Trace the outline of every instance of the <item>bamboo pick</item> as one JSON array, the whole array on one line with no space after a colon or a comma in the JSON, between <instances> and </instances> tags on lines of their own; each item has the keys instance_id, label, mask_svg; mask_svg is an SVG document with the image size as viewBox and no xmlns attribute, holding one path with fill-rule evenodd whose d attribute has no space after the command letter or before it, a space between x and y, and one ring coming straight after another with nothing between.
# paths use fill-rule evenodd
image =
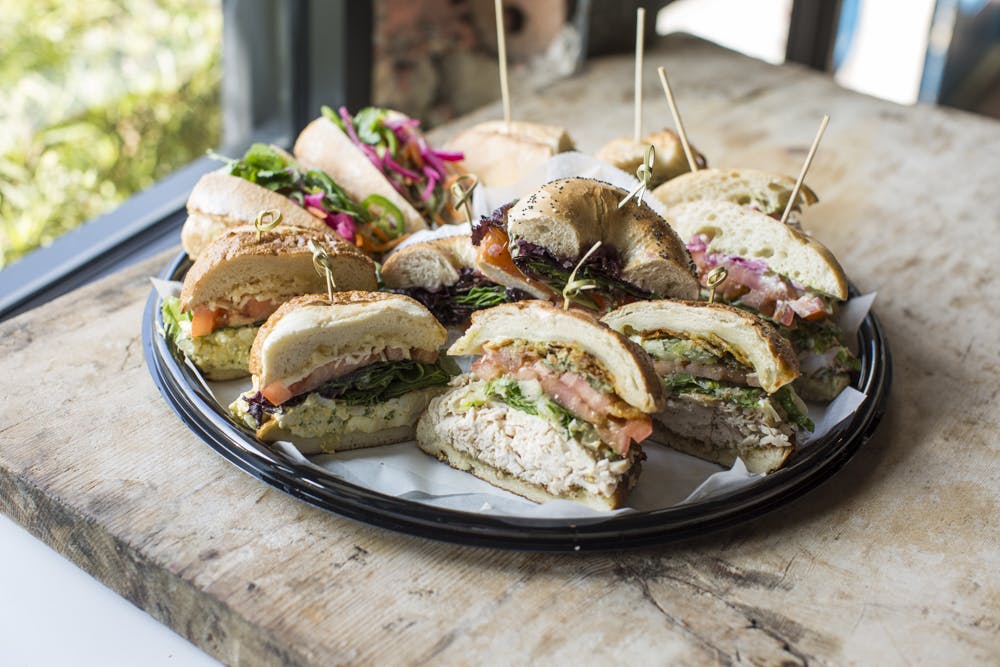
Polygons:
<instances>
[{"instance_id":1,"label":"bamboo pick","mask_svg":"<svg viewBox=\"0 0 1000 667\"><path fill-rule=\"evenodd\" d=\"M511 108L508 79L506 46L504 22L503 17L503 7L502 0L495 0L495 11L497 35L498 47L498 56L500 76L501 93L504 117L508 132L510 131L511 117Z\"/></svg>"},{"instance_id":2,"label":"bamboo pick","mask_svg":"<svg viewBox=\"0 0 1000 667\"><path fill-rule=\"evenodd\" d=\"M811 165L821 139L829 122L830 118L828 114L823 117L819 128L791 194L780 221L785 224L795 204L807 173Z\"/></svg>"},{"instance_id":3,"label":"bamboo pick","mask_svg":"<svg viewBox=\"0 0 1000 667\"><path fill-rule=\"evenodd\" d=\"M677 108L671 88L666 75L664 67L660 66L658 70L659 77L669 106L673 115L677 129L677 132L682 144L683 149L691 171L694 172L698 171L698 166L687 137L680 114Z\"/></svg>"},{"instance_id":4,"label":"bamboo pick","mask_svg":"<svg viewBox=\"0 0 1000 667\"><path fill-rule=\"evenodd\" d=\"M333 299L333 293L336 288L336 284L332 272L332 267L326 250L311 239L308 243L308 248L312 252L314 268L319 275L325 277L328 297L331 302Z\"/></svg>"},{"instance_id":5,"label":"bamboo pick","mask_svg":"<svg viewBox=\"0 0 1000 667\"><path fill-rule=\"evenodd\" d=\"M633 138L636 143L640 142L642 119L642 78L644 47L644 33L645 9L641 7L637 9L636 24L635 60L634 105L634 131Z\"/></svg>"}]
</instances>

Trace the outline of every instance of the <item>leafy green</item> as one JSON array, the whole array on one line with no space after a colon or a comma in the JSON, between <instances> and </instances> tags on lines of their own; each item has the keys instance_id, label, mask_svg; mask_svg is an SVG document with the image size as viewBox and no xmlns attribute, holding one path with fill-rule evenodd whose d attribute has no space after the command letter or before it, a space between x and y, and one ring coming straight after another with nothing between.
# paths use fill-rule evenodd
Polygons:
<instances>
[{"instance_id":1,"label":"leafy green","mask_svg":"<svg viewBox=\"0 0 1000 667\"><path fill-rule=\"evenodd\" d=\"M804 406L794 393L791 387L786 385L772 395L777 400L791 422L800 428L812 432L815 427L813 421L809 418Z\"/></svg>"},{"instance_id":2,"label":"leafy green","mask_svg":"<svg viewBox=\"0 0 1000 667\"><path fill-rule=\"evenodd\" d=\"M427 364L413 360L387 361L374 363L342 377L331 380L318 389L318 393L327 398L334 398L352 405L374 404L384 402L416 390L447 384L459 370L452 359L444 357L432 364Z\"/></svg>"},{"instance_id":3,"label":"leafy green","mask_svg":"<svg viewBox=\"0 0 1000 667\"><path fill-rule=\"evenodd\" d=\"M539 416L562 428L568 437L576 440L589 447L600 448L601 444L600 438L594 426L581 419L539 390L537 395L531 396L525 394L522 383L514 379L501 377L486 383L484 393L487 398L496 398L513 408L531 415ZM612 456L611 451L607 450L604 455ZM468 407L473 407L477 404L471 401Z\"/></svg>"},{"instance_id":4,"label":"leafy green","mask_svg":"<svg viewBox=\"0 0 1000 667\"><path fill-rule=\"evenodd\" d=\"M743 408L751 409L757 407L761 399L766 397L766 392L760 388L734 385L706 378L697 377L689 374L676 374L663 377L663 381L668 391L675 393L693 392L712 396L728 402L734 403Z\"/></svg>"},{"instance_id":5,"label":"leafy green","mask_svg":"<svg viewBox=\"0 0 1000 667\"><path fill-rule=\"evenodd\" d=\"M720 363L722 359L710 352L693 340L670 337L642 340L641 345L649 354L656 358L663 359L682 359L707 365Z\"/></svg>"},{"instance_id":6,"label":"leafy green","mask_svg":"<svg viewBox=\"0 0 1000 667\"><path fill-rule=\"evenodd\" d=\"M178 297L168 297L163 299L161 307L161 312L164 324L162 335L166 338L171 339L176 338L177 334L181 331L180 322L190 322L192 319L192 314L188 312L182 312Z\"/></svg>"},{"instance_id":7,"label":"leafy green","mask_svg":"<svg viewBox=\"0 0 1000 667\"><path fill-rule=\"evenodd\" d=\"M508 301L508 298L505 287L498 285L482 285L473 287L466 293L456 295L453 301L457 305L468 307L472 309L482 309L491 307Z\"/></svg>"}]
</instances>

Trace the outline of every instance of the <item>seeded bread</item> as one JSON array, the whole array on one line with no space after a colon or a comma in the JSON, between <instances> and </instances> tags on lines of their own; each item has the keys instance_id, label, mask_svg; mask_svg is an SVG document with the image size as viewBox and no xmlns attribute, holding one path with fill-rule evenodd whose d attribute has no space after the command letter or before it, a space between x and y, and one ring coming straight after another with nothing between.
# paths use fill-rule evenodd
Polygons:
<instances>
[{"instance_id":1,"label":"seeded bread","mask_svg":"<svg viewBox=\"0 0 1000 667\"><path fill-rule=\"evenodd\" d=\"M782 214L791 195L796 179L788 176L750 169L703 169L698 171L681 175L655 189L652 194L667 206L669 213L674 206L687 202L705 200L727 201L744 206L751 206L768 215ZM803 185L797 198L796 210L819 201L816 195L808 186Z\"/></svg>"}]
</instances>

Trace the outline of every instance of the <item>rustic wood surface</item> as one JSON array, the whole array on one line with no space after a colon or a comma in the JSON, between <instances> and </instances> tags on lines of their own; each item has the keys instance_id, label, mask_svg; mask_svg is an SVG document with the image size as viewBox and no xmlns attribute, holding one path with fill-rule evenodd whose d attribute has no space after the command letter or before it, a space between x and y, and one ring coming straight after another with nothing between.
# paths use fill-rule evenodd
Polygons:
<instances>
[{"instance_id":1,"label":"rustic wood surface","mask_svg":"<svg viewBox=\"0 0 1000 667\"><path fill-rule=\"evenodd\" d=\"M769 66L686 37L661 43L647 55L645 122L648 130L670 122L655 76L655 65L666 65L693 142L717 166L750 166L795 174L824 112L833 117L809 181L823 201L805 214L806 226L834 250L857 286L880 291L875 308L890 338L895 364L891 402L875 438L830 483L764 519L683 545L616 554L538 555L458 547L390 533L316 510L240 473L189 432L158 395L143 358L139 326L151 275L165 265L166 256L111 277L0 326L0 482L0 509L112 588L226 663L267 665L536 663L737 664L995 664L1000 661L1000 394L998 301L1000 124L957 112L896 106L838 89L829 79L798 68ZM631 60L625 56L592 63L586 72L528 100L514 91L515 117L567 124L584 151L631 130ZM462 123L497 115L494 107Z\"/></svg>"}]
</instances>

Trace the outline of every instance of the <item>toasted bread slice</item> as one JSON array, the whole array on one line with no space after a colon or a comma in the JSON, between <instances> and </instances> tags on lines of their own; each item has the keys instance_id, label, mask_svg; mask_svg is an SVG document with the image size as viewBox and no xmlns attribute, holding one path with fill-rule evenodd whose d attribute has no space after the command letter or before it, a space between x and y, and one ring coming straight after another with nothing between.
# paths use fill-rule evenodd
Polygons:
<instances>
[{"instance_id":1,"label":"toasted bread slice","mask_svg":"<svg viewBox=\"0 0 1000 667\"><path fill-rule=\"evenodd\" d=\"M402 289L418 287L430 290L435 290L455 284L459 279L459 271L464 268L475 268L476 251L472 245L470 235L464 234L410 245L396 251L390 255L382 265L382 277L387 288Z\"/></svg>"},{"instance_id":2,"label":"toasted bread slice","mask_svg":"<svg viewBox=\"0 0 1000 667\"><path fill-rule=\"evenodd\" d=\"M704 234L709 238L708 251L732 255L744 258L763 261L776 273L787 277L816 292L841 300L848 297L848 283L843 270L833 254L818 241L764 214L730 202L702 200L680 204L670 210L670 223L682 239L687 243L696 235Z\"/></svg>"},{"instance_id":3,"label":"toasted bread slice","mask_svg":"<svg viewBox=\"0 0 1000 667\"><path fill-rule=\"evenodd\" d=\"M663 332L675 337L705 342L713 350L730 353L737 360L753 369L762 388L768 393L773 393L799 376L798 359L789 342L779 334L775 328L759 317L741 309L723 304L691 301L660 300L636 302L626 305L603 316L602 322L613 329L626 335L654 332Z\"/></svg>"},{"instance_id":4,"label":"toasted bread slice","mask_svg":"<svg viewBox=\"0 0 1000 667\"><path fill-rule=\"evenodd\" d=\"M681 175L655 189L652 194L667 206L669 213L674 206L687 202L706 200L726 201L743 206L753 207L767 215L779 214L783 212L790 198L796 179L788 176L751 169L703 169L698 171ZM802 185L794 208L798 209L818 202L817 196L808 186Z\"/></svg>"}]
</instances>

